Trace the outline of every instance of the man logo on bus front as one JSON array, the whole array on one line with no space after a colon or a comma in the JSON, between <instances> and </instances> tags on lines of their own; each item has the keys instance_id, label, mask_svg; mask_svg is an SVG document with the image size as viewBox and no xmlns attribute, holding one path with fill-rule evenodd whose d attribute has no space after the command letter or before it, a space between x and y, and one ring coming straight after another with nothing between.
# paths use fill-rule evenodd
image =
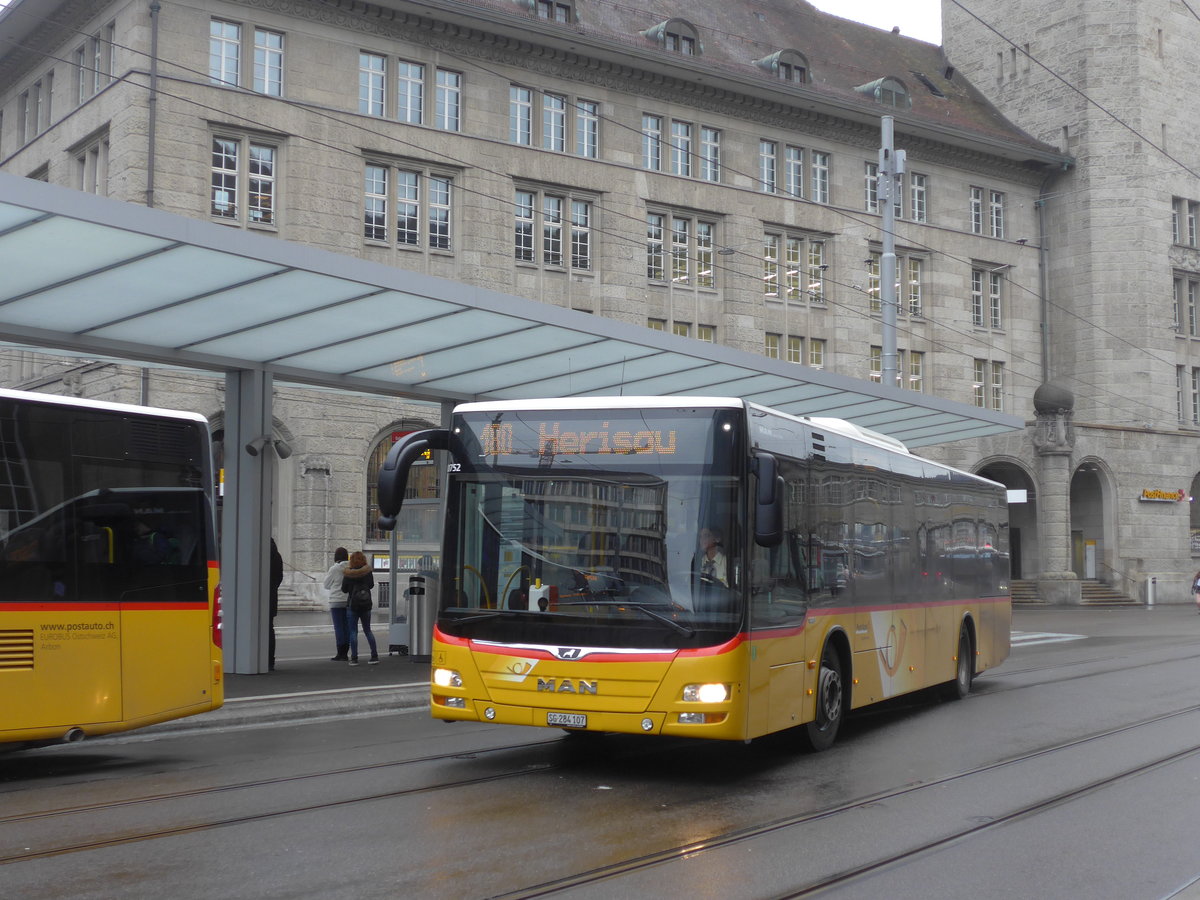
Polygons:
<instances>
[{"instance_id":1,"label":"man logo on bus front","mask_svg":"<svg viewBox=\"0 0 1200 900\"><path fill-rule=\"evenodd\" d=\"M559 659L569 660L582 658L582 650L579 648L559 648L557 654Z\"/></svg>"}]
</instances>

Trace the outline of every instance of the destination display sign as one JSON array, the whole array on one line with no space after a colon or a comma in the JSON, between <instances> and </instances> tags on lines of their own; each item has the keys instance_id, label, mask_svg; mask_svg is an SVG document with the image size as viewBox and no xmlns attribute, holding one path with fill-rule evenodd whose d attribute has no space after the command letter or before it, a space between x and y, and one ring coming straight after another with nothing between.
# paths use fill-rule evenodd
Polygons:
<instances>
[{"instance_id":1,"label":"destination display sign","mask_svg":"<svg viewBox=\"0 0 1200 900\"><path fill-rule=\"evenodd\" d=\"M508 412L492 416L482 413L465 415L460 435L471 457L490 457L492 461L544 465L566 457L598 458L605 465L621 465L622 458L645 463L647 458L705 460L714 441L728 445L732 437L732 428L724 414L718 422L712 409L702 409L691 415L675 410L654 410L642 415L633 410L528 411Z\"/></svg>"}]
</instances>

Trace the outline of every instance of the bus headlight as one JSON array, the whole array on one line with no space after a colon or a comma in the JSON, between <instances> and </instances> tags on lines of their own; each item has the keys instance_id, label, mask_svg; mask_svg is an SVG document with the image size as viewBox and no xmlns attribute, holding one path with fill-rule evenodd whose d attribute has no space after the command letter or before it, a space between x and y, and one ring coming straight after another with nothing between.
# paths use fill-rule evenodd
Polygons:
<instances>
[{"instance_id":1,"label":"bus headlight","mask_svg":"<svg viewBox=\"0 0 1200 900\"><path fill-rule=\"evenodd\" d=\"M439 687L452 687L457 688L462 687L462 679L460 673L455 670L438 668L433 671L432 676L433 683Z\"/></svg>"},{"instance_id":2,"label":"bus headlight","mask_svg":"<svg viewBox=\"0 0 1200 900\"><path fill-rule=\"evenodd\" d=\"M688 702L717 703L728 701L730 694L729 684L709 683L707 684L689 684L684 687L682 697L683 701Z\"/></svg>"}]
</instances>

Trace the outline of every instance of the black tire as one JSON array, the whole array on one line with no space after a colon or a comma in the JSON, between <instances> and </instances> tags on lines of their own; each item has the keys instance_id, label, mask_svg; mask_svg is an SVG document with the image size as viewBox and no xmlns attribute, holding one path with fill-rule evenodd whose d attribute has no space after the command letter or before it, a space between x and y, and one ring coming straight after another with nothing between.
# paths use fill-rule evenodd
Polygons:
<instances>
[{"instance_id":1,"label":"black tire","mask_svg":"<svg viewBox=\"0 0 1200 900\"><path fill-rule=\"evenodd\" d=\"M966 698L970 692L974 674L974 654L968 628L964 625L960 631L956 661L956 672L955 677L946 687L946 698L953 700L960 700Z\"/></svg>"},{"instance_id":2,"label":"black tire","mask_svg":"<svg viewBox=\"0 0 1200 900\"><path fill-rule=\"evenodd\" d=\"M799 728L802 745L811 752L820 752L826 750L834 743L844 716L846 700L841 662L837 652L827 643L822 654L817 683L815 719Z\"/></svg>"}]
</instances>

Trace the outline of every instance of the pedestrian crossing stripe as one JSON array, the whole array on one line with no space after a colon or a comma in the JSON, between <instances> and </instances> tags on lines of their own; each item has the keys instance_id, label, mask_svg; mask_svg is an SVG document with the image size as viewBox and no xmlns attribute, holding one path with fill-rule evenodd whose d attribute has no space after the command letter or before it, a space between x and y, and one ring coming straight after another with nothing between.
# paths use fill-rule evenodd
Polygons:
<instances>
[{"instance_id":1,"label":"pedestrian crossing stripe","mask_svg":"<svg viewBox=\"0 0 1200 900\"><path fill-rule=\"evenodd\" d=\"M1068 642L1085 639L1087 635L1074 634L1039 632L1015 632L1011 632L1010 641L1011 646L1030 646L1040 644Z\"/></svg>"}]
</instances>

